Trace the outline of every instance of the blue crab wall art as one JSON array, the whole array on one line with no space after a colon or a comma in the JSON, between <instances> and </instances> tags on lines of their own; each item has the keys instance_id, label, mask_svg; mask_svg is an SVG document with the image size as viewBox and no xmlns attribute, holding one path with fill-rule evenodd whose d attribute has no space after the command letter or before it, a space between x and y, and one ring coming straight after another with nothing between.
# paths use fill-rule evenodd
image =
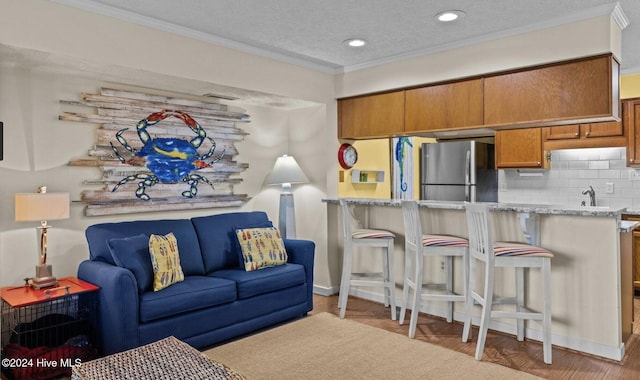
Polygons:
<instances>
[{"instance_id":1,"label":"blue crab wall art","mask_svg":"<svg viewBox=\"0 0 640 380\"><path fill-rule=\"evenodd\" d=\"M121 129L116 134L117 141L125 150L134 154L129 159L125 158L114 144L110 143L112 149L116 156L122 163L135 166L145 166L150 172L133 174L122 179L112 188L113 193L121 186L129 182L138 181L138 187L135 192L137 198L147 201L151 199L146 190L158 183L173 184L181 181L189 184L189 189L181 193L183 197L192 198L196 196L199 182L203 182L213 186L209 179L195 172L204 168L210 168L212 164L223 158L224 152L209 162L205 161L213 156L216 146L215 141L206 135L206 131L190 116L185 112L173 110L163 110L151 114L137 123L136 130L139 139L144 145L138 150L130 145L122 135L130 128ZM179 119L195 133L195 137L190 140L175 138L152 138L147 128L171 116ZM206 139L210 142L211 146L207 153L200 155L198 149Z\"/></svg>"}]
</instances>

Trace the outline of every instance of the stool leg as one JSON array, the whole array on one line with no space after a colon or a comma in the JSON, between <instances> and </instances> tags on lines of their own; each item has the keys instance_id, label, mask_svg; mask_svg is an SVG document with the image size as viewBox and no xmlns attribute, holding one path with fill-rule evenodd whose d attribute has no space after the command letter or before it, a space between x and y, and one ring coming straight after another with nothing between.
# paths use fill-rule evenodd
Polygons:
<instances>
[{"instance_id":1,"label":"stool leg","mask_svg":"<svg viewBox=\"0 0 640 380\"><path fill-rule=\"evenodd\" d=\"M405 269L403 277L403 292L402 296L400 313L399 318L399 324L402 325L404 324L405 316L409 301L409 294L411 286L412 268L412 264L414 263L414 259L412 255L412 251L405 246Z\"/></svg>"},{"instance_id":2,"label":"stool leg","mask_svg":"<svg viewBox=\"0 0 640 380\"><path fill-rule=\"evenodd\" d=\"M491 313L493 298L494 272L493 267L487 263L485 263L485 277L484 298L482 308L481 319L478 340L476 348L475 359L477 360L481 360L483 353L489 325L491 318Z\"/></svg>"},{"instance_id":3,"label":"stool leg","mask_svg":"<svg viewBox=\"0 0 640 380\"><path fill-rule=\"evenodd\" d=\"M552 364L551 319L551 287L550 280L551 282L550 269L550 258L543 258L543 264L542 269L543 279L543 350L544 362L547 364Z\"/></svg>"},{"instance_id":4,"label":"stool leg","mask_svg":"<svg viewBox=\"0 0 640 380\"><path fill-rule=\"evenodd\" d=\"M524 268L522 267L515 268L516 272L516 296L517 300L516 307L517 312L523 311L524 301ZM524 341L525 329L525 320L522 318L518 318L516 322L517 324L517 341Z\"/></svg>"},{"instance_id":5,"label":"stool leg","mask_svg":"<svg viewBox=\"0 0 640 380\"><path fill-rule=\"evenodd\" d=\"M470 257L470 253L466 256L467 262L467 275L468 277L466 287L466 296L464 316L464 325L462 337L462 342L467 342L471 335L471 326L472 316L474 301L473 294L475 286L475 279L476 277L475 272L476 260Z\"/></svg>"},{"instance_id":6,"label":"stool leg","mask_svg":"<svg viewBox=\"0 0 640 380\"><path fill-rule=\"evenodd\" d=\"M395 293L395 286L394 263L394 240L389 238L389 244L387 248L387 263L388 261L387 270L387 280L389 295L389 300L391 311L391 319L395 321L397 319L397 315Z\"/></svg>"},{"instance_id":7,"label":"stool leg","mask_svg":"<svg viewBox=\"0 0 640 380\"><path fill-rule=\"evenodd\" d=\"M422 289L424 266L424 255L420 252L416 252L415 268L414 287L414 295L412 305L412 309L410 321L409 336L410 338L414 338L417 327L417 321L419 312Z\"/></svg>"},{"instance_id":8,"label":"stool leg","mask_svg":"<svg viewBox=\"0 0 640 380\"><path fill-rule=\"evenodd\" d=\"M352 255L352 251L350 242L345 242L345 245L343 255L343 267L342 274L339 297L340 318L344 318L346 310L351 277Z\"/></svg>"},{"instance_id":9,"label":"stool leg","mask_svg":"<svg viewBox=\"0 0 640 380\"><path fill-rule=\"evenodd\" d=\"M390 275L389 268L390 259L389 254L390 254L388 246L382 248L383 252L382 253L382 274L384 286L383 288L384 300L384 306L389 308L390 303L390 299L389 276Z\"/></svg>"},{"instance_id":10,"label":"stool leg","mask_svg":"<svg viewBox=\"0 0 640 380\"><path fill-rule=\"evenodd\" d=\"M445 265L446 287L447 294L453 294L453 256L446 256L444 261ZM447 304L446 319L450 324L453 320L453 301L448 301Z\"/></svg>"}]
</instances>

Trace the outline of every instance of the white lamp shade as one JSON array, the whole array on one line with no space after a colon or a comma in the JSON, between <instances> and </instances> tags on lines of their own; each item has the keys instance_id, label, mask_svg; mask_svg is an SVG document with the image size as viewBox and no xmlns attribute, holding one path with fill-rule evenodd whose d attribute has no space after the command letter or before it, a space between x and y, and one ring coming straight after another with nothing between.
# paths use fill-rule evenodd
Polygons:
<instances>
[{"instance_id":1,"label":"white lamp shade","mask_svg":"<svg viewBox=\"0 0 640 380\"><path fill-rule=\"evenodd\" d=\"M292 156L284 155L277 158L276 162L272 171L266 178L265 181L267 185L278 185L288 183L309 183L308 179L296 161Z\"/></svg>"},{"instance_id":2,"label":"white lamp shade","mask_svg":"<svg viewBox=\"0 0 640 380\"><path fill-rule=\"evenodd\" d=\"M69 207L70 201L68 193L15 193L15 221L40 221L65 219L69 218Z\"/></svg>"}]
</instances>

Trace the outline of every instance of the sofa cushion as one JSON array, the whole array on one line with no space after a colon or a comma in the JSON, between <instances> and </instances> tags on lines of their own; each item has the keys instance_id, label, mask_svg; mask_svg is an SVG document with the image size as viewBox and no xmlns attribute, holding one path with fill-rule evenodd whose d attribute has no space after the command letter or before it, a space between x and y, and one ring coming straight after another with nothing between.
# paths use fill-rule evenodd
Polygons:
<instances>
[{"instance_id":1,"label":"sofa cushion","mask_svg":"<svg viewBox=\"0 0 640 380\"><path fill-rule=\"evenodd\" d=\"M287 254L282 239L278 230L272 226L267 228L248 228L236 230L236 236L241 248L241 254L240 258L242 265L246 271L251 271L273 266L284 265L287 261Z\"/></svg>"},{"instance_id":2,"label":"sofa cushion","mask_svg":"<svg viewBox=\"0 0 640 380\"><path fill-rule=\"evenodd\" d=\"M265 212L258 211L246 212L229 213L193 218L191 220L195 229L202 254L202 259L204 263L204 267L207 274L211 273L217 270L232 268L236 268L240 266L239 257L239 245L235 236L235 230L244 226L251 227L266 227L269 220Z\"/></svg>"},{"instance_id":3,"label":"sofa cushion","mask_svg":"<svg viewBox=\"0 0 640 380\"><path fill-rule=\"evenodd\" d=\"M140 319L142 323L170 316L235 301L236 299L236 285L233 281L221 278L217 278L204 276L187 276L183 281L157 292L145 292L140 297Z\"/></svg>"},{"instance_id":4,"label":"sofa cushion","mask_svg":"<svg viewBox=\"0 0 640 380\"><path fill-rule=\"evenodd\" d=\"M153 290L158 291L168 287L173 284L180 282L184 280L184 275L180 263L180 258L176 239L172 232L163 236L152 234L149 239L149 251L154 275Z\"/></svg>"},{"instance_id":5,"label":"sofa cushion","mask_svg":"<svg viewBox=\"0 0 640 380\"><path fill-rule=\"evenodd\" d=\"M155 220L109 223L103 223L90 226L86 229L86 235L89 247L90 259L109 263L115 265L107 243L108 239L128 237L143 234L150 236L151 234L162 235L173 233L178 241L178 247L180 254L181 266L185 275L204 275L205 273L200 247L196 233L190 220L184 219L179 219L175 220Z\"/></svg>"},{"instance_id":6,"label":"sofa cushion","mask_svg":"<svg viewBox=\"0 0 640 380\"><path fill-rule=\"evenodd\" d=\"M133 274L136 280L138 289L140 293L151 289L154 273L152 267L149 249L149 236L143 234L121 238L114 238L107 241L113 259L116 265L130 270Z\"/></svg>"},{"instance_id":7,"label":"sofa cushion","mask_svg":"<svg viewBox=\"0 0 640 380\"><path fill-rule=\"evenodd\" d=\"M238 299L244 299L281 289L305 283L305 274L303 265L288 263L280 266L270 267L255 271L248 272L241 268L227 269L217 271L211 274L211 277L227 279L235 282L237 286L237 291Z\"/></svg>"}]
</instances>

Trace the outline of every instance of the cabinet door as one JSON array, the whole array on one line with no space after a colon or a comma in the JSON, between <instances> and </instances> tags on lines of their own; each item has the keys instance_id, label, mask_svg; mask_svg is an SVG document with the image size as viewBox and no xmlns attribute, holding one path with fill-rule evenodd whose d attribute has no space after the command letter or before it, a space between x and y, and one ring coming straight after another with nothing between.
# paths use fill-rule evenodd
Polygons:
<instances>
[{"instance_id":1,"label":"cabinet door","mask_svg":"<svg viewBox=\"0 0 640 380\"><path fill-rule=\"evenodd\" d=\"M621 122L599 122L574 125L546 127L542 128L543 132L543 150L571 149L582 148L611 147L627 146L627 140L626 129Z\"/></svg>"},{"instance_id":2,"label":"cabinet door","mask_svg":"<svg viewBox=\"0 0 640 380\"><path fill-rule=\"evenodd\" d=\"M565 125L563 126L545 127L543 130L544 140L555 140L576 139L580 139L580 125Z\"/></svg>"},{"instance_id":3,"label":"cabinet door","mask_svg":"<svg viewBox=\"0 0 640 380\"><path fill-rule=\"evenodd\" d=\"M622 105L623 123L628 132L627 159L627 166L640 166L640 98L636 98L630 99L623 100Z\"/></svg>"},{"instance_id":4,"label":"cabinet door","mask_svg":"<svg viewBox=\"0 0 640 380\"><path fill-rule=\"evenodd\" d=\"M610 55L570 62L487 77L484 83L485 125L502 125L538 121L577 119L614 115L617 109L617 86L613 83L617 75L618 66Z\"/></svg>"},{"instance_id":5,"label":"cabinet door","mask_svg":"<svg viewBox=\"0 0 640 380\"><path fill-rule=\"evenodd\" d=\"M584 137L587 138L610 137L623 136L624 134L623 126L621 122L611 121L613 122L606 122L586 124L581 124L582 131L581 131Z\"/></svg>"},{"instance_id":6,"label":"cabinet door","mask_svg":"<svg viewBox=\"0 0 640 380\"><path fill-rule=\"evenodd\" d=\"M387 137L403 133L404 129L404 91L398 91L396 92L343 99L339 100L338 108L339 116L339 138L351 138L353 139L364 138Z\"/></svg>"},{"instance_id":7,"label":"cabinet door","mask_svg":"<svg viewBox=\"0 0 640 380\"><path fill-rule=\"evenodd\" d=\"M540 128L526 128L528 129L505 130L497 131L495 136L496 152L496 166L499 168L543 168L542 137Z\"/></svg>"},{"instance_id":8,"label":"cabinet door","mask_svg":"<svg viewBox=\"0 0 640 380\"><path fill-rule=\"evenodd\" d=\"M567 140L596 138L615 137L624 136L623 124L620 122L611 121L613 122L607 122L593 123L548 127L543 128L543 141L556 140Z\"/></svg>"},{"instance_id":9,"label":"cabinet door","mask_svg":"<svg viewBox=\"0 0 640 380\"><path fill-rule=\"evenodd\" d=\"M483 122L483 108L482 79L476 79L459 82L418 88L405 91L405 132L415 132L462 128L474 126L481 126Z\"/></svg>"}]
</instances>

